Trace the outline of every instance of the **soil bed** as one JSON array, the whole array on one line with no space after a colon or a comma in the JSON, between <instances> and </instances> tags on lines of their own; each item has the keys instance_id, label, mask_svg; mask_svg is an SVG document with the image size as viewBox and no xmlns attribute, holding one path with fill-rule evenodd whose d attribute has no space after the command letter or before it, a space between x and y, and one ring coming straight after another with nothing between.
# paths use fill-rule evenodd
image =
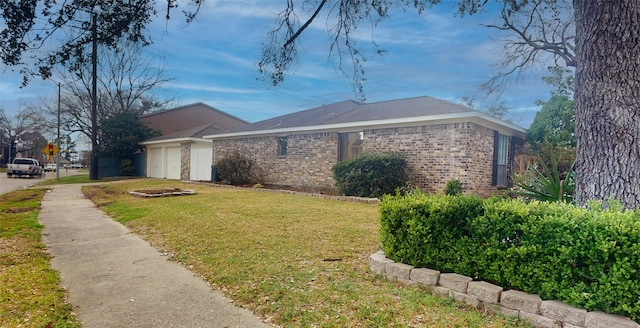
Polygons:
<instances>
[{"instance_id":1,"label":"soil bed","mask_svg":"<svg viewBox=\"0 0 640 328\"><path fill-rule=\"evenodd\" d=\"M196 194L196 190L173 188L163 188L161 189L155 189L139 190L129 191L128 193L133 196L140 197L163 197L172 196L191 195Z\"/></svg>"}]
</instances>

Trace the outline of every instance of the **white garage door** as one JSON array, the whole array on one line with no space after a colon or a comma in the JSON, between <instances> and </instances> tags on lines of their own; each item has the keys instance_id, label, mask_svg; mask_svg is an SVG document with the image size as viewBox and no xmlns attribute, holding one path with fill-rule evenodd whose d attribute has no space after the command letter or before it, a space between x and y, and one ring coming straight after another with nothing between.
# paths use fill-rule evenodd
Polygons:
<instances>
[{"instance_id":1,"label":"white garage door","mask_svg":"<svg viewBox=\"0 0 640 328\"><path fill-rule=\"evenodd\" d=\"M181 156L180 147L170 147L166 149L166 179L175 179L180 180L180 170Z\"/></svg>"},{"instance_id":2,"label":"white garage door","mask_svg":"<svg viewBox=\"0 0 640 328\"><path fill-rule=\"evenodd\" d=\"M211 144L197 145L199 144L192 144L191 153L191 157L190 180L197 181L211 181L212 149Z\"/></svg>"},{"instance_id":3,"label":"white garage door","mask_svg":"<svg viewBox=\"0 0 640 328\"><path fill-rule=\"evenodd\" d=\"M163 154L162 148L152 148L148 150L147 163L148 161L148 169L147 173L148 177L157 178L164 178L163 169L164 165Z\"/></svg>"}]
</instances>

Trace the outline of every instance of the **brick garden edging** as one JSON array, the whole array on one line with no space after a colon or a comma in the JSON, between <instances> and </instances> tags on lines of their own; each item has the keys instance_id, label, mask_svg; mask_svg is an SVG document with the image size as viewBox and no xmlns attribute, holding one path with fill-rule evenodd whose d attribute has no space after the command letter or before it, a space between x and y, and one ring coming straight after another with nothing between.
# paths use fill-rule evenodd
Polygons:
<instances>
[{"instance_id":1,"label":"brick garden edging","mask_svg":"<svg viewBox=\"0 0 640 328\"><path fill-rule=\"evenodd\" d=\"M465 303L477 309L482 309L527 321L536 327L545 328L640 328L639 324L634 321L624 317L596 311L590 312L553 300L542 300L539 296L515 290L505 290L501 287L482 281L474 281L469 277L453 273L442 273L438 271L424 268L418 268L388 259L382 251L370 255L369 262L371 271L388 279L405 283L422 285L430 288L434 294L453 299L456 301Z\"/></svg>"}]
</instances>

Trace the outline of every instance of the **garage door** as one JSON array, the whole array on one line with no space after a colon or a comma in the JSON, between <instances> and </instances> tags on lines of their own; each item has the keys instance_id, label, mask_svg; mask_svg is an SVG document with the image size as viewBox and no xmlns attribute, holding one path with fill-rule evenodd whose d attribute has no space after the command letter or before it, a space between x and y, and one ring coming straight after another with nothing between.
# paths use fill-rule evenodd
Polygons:
<instances>
[{"instance_id":1,"label":"garage door","mask_svg":"<svg viewBox=\"0 0 640 328\"><path fill-rule=\"evenodd\" d=\"M175 179L180 180L180 160L181 158L180 147L170 147L166 149L166 179Z\"/></svg>"},{"instance_id":2,"label":"garage door","mask_svg":"<svg viewBox=\"0 0 640 328\"><path fill-rule=\"evenodd\" d=\"M211 179L212 150L211 144L197 145L199 144L192 144L191 153L191 157L190 180L197 181L210 181Z\"/></svg>"},{"instance_id":3,"label":"garage door","mask_svg":"<svg viewBox=\"0 0 640 328\"><path fill-rule=\"evenodd\" d=\"M148 155L147 159L148 163L148 177L157 178L164 178L163 169L164 164L162 148L152 148L148 150Z\"/></svg>"}]
</instances>

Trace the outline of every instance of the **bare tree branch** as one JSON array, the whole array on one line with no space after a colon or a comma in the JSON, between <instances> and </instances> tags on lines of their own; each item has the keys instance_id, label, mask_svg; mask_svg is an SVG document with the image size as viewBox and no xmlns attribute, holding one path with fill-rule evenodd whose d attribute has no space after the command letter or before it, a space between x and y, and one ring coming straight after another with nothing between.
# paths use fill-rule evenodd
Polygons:
<instances>
[{"instance_id":1,"label":"bare tree branch","mask_svg":"<svg viewBox=\"0 0 640 328\"><path fill-rule=\"evenodd\" d=\"M154 98L152 91L172 79L164 77L164 66L150 56L143 56L141 45L131 42L125 42L114 48L101 47L99 51L101 60L98 71L98 103L97 107L98 127L100 129L100 123L118 112L133 112L137 115L142 115L165 107L171 100L159 100ZM62 85L61 110L62 124L61 128L65 134L80 133L88 138L91 138L91 89L92 83L90 63L81 60L69 63L77 68L74 73L62 69L59 73L63 80ZM47 122L56 122L57 108L52 101L43 101L43 105L46 109Z\"/></svg>"},{"instance_id":2,"label":"bare tree branch","mask_svg":"<svg viewBox=\"0 0 640 328\"><path fill-rule=\"evenodd\" d=\"M273 30L268 33L268 41L263 44L262 59L259 63L259 72L269 78L273 85L277 85L282 82L298 58L297 45L302 35L317 18L321 12L326 11L327 29L330 33L329 50L329 58L338 58L335 67L351 80L356 92L363 101L365 97L363 87L366 80L365 76L364 63L368 60L364 53L358 49L356 41L352 38L351 34L363 20L371 20L374 24L385 17L392 6L405 7L412 5L422 11L427 5L439 2L438 0L390 0L362 1L358 0L314 1L308 0L303 2L302 9L309 5L313 5L313 9L307 19L300 26L299 17L296 11L297 7L293 0L287 0L287 7L277 15ZM378 48L376 44L372 41L377 55L382 55L385 51ZM329 24L332 20L335 24Z\"/></svg>"},{"instance_id":3,"label":"bare tree branch","mask_svg":"<svg viewBox=\"0 0 640 328\"><path fill-rule=\"evenodd\" d=\"M540 63L551 61L557 66L575 67L575 32L572 5L568 0L532 0L523 2L513 1L504 1L500 16L501 24L488 24L484 26L504 32L509 33L501 39L503 60L498 64L499 72L481 87L489 93L499 92L514 74L527 70Z\"/></svg>"}]
</instances>

